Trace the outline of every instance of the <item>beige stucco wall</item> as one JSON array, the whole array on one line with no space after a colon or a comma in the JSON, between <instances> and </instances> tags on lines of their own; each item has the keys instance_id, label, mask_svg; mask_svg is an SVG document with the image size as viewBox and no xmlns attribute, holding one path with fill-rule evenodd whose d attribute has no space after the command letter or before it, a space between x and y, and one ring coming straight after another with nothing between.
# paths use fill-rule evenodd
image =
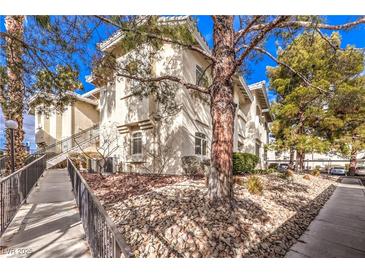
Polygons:
<instances>
[{"instance_id":1,"label":"beige stucco wall","mask_svg":"<svg viewBox=\"0 0 365 274\"><path fill-rule=\"evenodd\" d=\"M99 113L96 106L82 101L77 100L64 108L63 112L56 111L51 107L44 113L38 113L36 106L35 111L36 143L41 143L48 145L55 143L72 135L78 132L78 131L86 129L94 125L99 123Z\"/></svg>"},{"instance_id":2,"label":"beige stucco wall","mask_svg":"<svg viewBox=\"0 0 365 274\"><path fill-rule=\"evenodd\" d=\"M54 142L55 136L51 135L53 134L51 126L52 112L50 111L46 111L48 112L41 111L40 112L38 108L36 108L35 113L35 139L37 144L45 144L47 145L53 142Z\"/></svg>"},{"instance_id":3,"label":"beige stucco wall","mask_svg":"<svg viewBox=\"0 0 365 274\"><path fill-rule=\"evenodd\" d=\"M151 97L140 98L136 96L132 96L126 80L119 78L101 92L99 105L101 130L100 144L107 143L107 136L116 136L109 139L110 147L115 148L109 156L115 156L124 171L149 172L156 169L156 159L151 156L151 151L164 151L163 162L167 162L164 172L178 174L183 172L181 165L181 157L195 154L195 132L201 132L207 136L207 158L209 158L212 129L209 98L205 98L193 91L180 86L176 91L175 101L181 106L181 110L175 115L158 121L152 118L156 109L161 111ZM254 95L253 103L242 95L242 88L236 86L234 92L234 101L237 105L235 122L234 145L234 151L238 151L238 141L244 144L242 151L255 153L255 145L258 138L261 142L259 157L263 158L263 148L266 141L264 129L260 124L257 115L257 101ZM194 52L170 45L166 43L160 53L161 59L156 63L155 68L156 75L170 74L184 78L187 82L196 83L196 64L204 69L209 65L202 56ZM130 149L132 133L136 131L142 132L143 159L137 164L133 162ZM139 127L141 120L152 124L152 128L143 130ZM124 56L117 59L122 62L129 56Z\"/></svg>"},{"instance_id":4,"label":"beige stucco wall","mask_svg":"<svg viewBox=\"0 0 365 274\"><path fill-rule=\"evenodd\" d=\"M72 135L73 130L72 127L73 122L72 121L72 106L70 105L66 107L65 108L62 114L62 139L66 138Z\"/></svg>"},{"instance_id":5,"label":"beige stucco wall","mask_svg":"<svg viewBox=\"0 0 365 274\"><path fill-rule=\"evenodd\" d=\"M91 104L81 101L77 101L73 103L73 128L72 133L74 134L78 132L89 128L99 123L99 113L95 106Z\"/></svg>"}]
</instances>

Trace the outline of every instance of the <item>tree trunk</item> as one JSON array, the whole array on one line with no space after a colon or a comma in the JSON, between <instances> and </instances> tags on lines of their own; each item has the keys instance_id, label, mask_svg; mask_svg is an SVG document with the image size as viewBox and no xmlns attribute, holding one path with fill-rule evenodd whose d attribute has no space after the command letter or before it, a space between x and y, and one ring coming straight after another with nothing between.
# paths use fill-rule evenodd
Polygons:
<instances>
[{"instance_id":1,"label":"tree trunk","mask_svg":"<svg viewBox=\"0 0 365 274\"><path fill-rule=\"evenodd\" d=\"M232 77L235 59L234 48L234 43L233 20L232 16L216 16L214 21L214 47L213 54L217 61L213 64L213 83L211 89L211 112L213 128L212 134L211 153L211 162L208 185L209 197L212 203L223 203L230 202L233 198L233 179L232 168L233 140L234 126L235 108L233 98L233 82Z\"/></svg>"},{"instance_id":2,"label":"tree trunk","mask_svg":"<svg viewBox=\"0 0 365 274\"><path fill-rule=\"evenodd\" d=\"M18 40L23 40L24 22L24 16L6 16L5 21L5 27L7 32L10 36L5 39L6 43L6 54L8 83L6 96L7 100L3 105L3 110L5 119L9 119L17 121L18 125L18 129L14 130L15 165L17 169L23 166L26 155L23 144L24 139L23 122L23 103L24 97L23 74L23 70L22 53L23 55L22 45ZM10 130L8 129L6 133L6 149L9 156L11 152L10 142L11 144L10 135ZM9 160L6 168L8 172L11 170L11 163Z\"/></svg>"},{"instance_id":3,"label":"tree trunk","mask_svg":"<svg viewBox=\"0 0 365 274\"><path fill-rule=\"evenodd\" d=\"M304 163L304 158L305 154L301 151L298 151L297 149L296 160L295 171L297 172L301 172L303 171Z\"/></svg>"},{"instance_id":4,"label":"tree trunk","mask_svg":"<svg viewBox=\"0 0 365 274\"><path fill-rule=\"evenodd\" d=\"M349 174L350 176L354 176L355 174L357 163L357 150L353 148L351 151L350 161L349 168Z\"/></svg>"},{"instance_id":5,"label":"tree trunk","mask_svg":"<svg viewBox=\"0 0 365 274\"><path fill-rule=\"evenodd\" d=\"M294 155L295 151L293 146L291 146L290 149L289 162L289 166L287 167L291 170L294 170Z\"/></svg>"}]
</instances>

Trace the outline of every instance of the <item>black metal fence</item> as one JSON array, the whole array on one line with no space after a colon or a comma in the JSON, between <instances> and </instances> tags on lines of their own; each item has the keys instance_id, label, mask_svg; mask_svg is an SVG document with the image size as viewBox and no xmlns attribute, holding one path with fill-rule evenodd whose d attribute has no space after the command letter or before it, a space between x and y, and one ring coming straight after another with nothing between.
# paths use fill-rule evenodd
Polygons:
<instances>
[{"instance_id":1,"label":"black metal fence","mask_svg":"<svg viewBox=\"0 0 365 274\"><path fill-rule=\"evenodd\" d=\"M5 174L6 168L6 164L8 160L8 157L7 156L4 156L0 157L0 176L3 176Z\"/></svg>"},{"instance_id":2,"label":"black metal fence","mask_svg":"<svg viewBox=\"0 0 365 274\"><path fill-rule=\"evenodd\" d=\"M22 168L11 174L5 177L0 180L0 236L2 235L7 227L13 219L17 212L19 208L26 199L28 195L39 178L42 174L46 167L46 160L45 156L41 156L32 162L28 164Z\"/></svg>"},{"instance_id":3,"label":"black metal fence","mask_svg":"<svg viewBox=\"0 0 365 274\"><path fill-rule=\"evenodd\" d=\"M68 157L67 162L67 166L71 181L73 190L84 229L93 257L106 258L133 257L133 255L129 247L125 242L121 234L117 229L115 225L109 217L103 207L95 196L85 180L72 162Z\"/></svg>"}]
</instances>

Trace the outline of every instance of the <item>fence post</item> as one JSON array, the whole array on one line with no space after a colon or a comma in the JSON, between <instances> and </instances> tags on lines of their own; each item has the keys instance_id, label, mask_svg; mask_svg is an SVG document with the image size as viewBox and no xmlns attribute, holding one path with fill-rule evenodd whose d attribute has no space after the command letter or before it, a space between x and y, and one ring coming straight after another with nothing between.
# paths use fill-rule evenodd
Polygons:
<instances>
[{"instance_id":1,"label":"fence post","mask_svg":"<svg viewBox=\"0 0 365 274\"><path fill-rule=\"evenodd\" d=\"M113 257L116 258L120 258L121 256L121 252L116 240L114 236L113 238Z\"/></svg>"},{"instance_id":2,"label":"fence post","mask_svg":"<svg viewBox=\"0 0 365 274\"><path fill-rule=\"evenodd\" d=\"M25 185L24 196L25 198L24 197L24 201L25 205L27 203L27 199L28 185L28 169L26 169L25 172L25 182L24 186Z\"/></svg>"},{"instance_id":3,"label":"fence post","mask_svg":"<svg viewBox=\"0 0 365 274\"><path fill-rule=\"evenodd\" d=\"M0 209L1 221L0 219L1 225L0 229L0 233L1 235L4 228L4 224L5 222L4 217L5 213L4 208L5 206L4 205L3 188L3 184L4 183L0 182Z\"/></svg>"}]
</instances>

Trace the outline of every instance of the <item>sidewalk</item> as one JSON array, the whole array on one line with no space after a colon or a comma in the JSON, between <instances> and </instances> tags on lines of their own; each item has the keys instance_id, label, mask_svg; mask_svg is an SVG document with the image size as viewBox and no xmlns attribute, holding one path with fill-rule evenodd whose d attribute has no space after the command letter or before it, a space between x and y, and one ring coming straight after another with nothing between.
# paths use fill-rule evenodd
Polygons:
<instances>
[{"instance_id":1,"label":"sidewalk","mask_svg":"<svg viewBox=\"0 0 365 274\"><path fill-rule=\"evenodd\" d=\"M46 170L43 177L38 181L39 186L34 189L28 198L28 203L22 206L12 222L9 226L0 240L0 246L2 246L2 250L0 250L0 257L45 257L68 258L91 257L88 246L85 240L85 236L84 232L71 188L71 184L66 170Z\"/></svg>"},{"instance_id":2,"label":"sidewalk","mask_svg":"<svg viewBox=\"0 0 365 274\"><path fill-rule=\"evenodd\" d=\"M314 258L325 257L329 258L340 257L346 258L357 257L365 258L365 188L361 183L361 179L351 178L343 178L332 196L323 207L318 215L312 222L305 232L300 238L296 244L294 244L286 255L286 257L310 257Z\"/></svg>"}]
</instances>

